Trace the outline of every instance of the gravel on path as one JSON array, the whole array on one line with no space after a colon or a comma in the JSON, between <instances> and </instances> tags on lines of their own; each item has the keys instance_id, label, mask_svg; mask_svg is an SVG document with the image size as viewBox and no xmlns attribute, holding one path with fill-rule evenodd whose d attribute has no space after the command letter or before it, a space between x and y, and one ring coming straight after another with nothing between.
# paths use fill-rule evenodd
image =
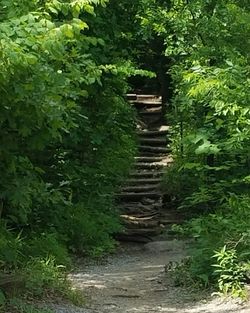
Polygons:
<instances>
[{"instance_id":1,"label":"gravel on path","mask_svg":"<svg viewBox=\"0 0 250 313\"><path fill-rule=\"evenodd\" d=\"M158 241L143 245L128 245L123 247L114 255L109 257L106 261L101 264L87 265L80 265L78 270L69 276L75 288L81 289L86 295L87 303L85 308L80 308L64 304L53 305L53 310L57 313L156 313L160 312L175 313L250 313L250 302L241 304L238 300L227 300L205 294L195 294L188 288L176 287L166 278L165 265L171 261L178 262L186 256L186 242L180 241L173 240L169 241Z\"/></svg>"}]
</instances>

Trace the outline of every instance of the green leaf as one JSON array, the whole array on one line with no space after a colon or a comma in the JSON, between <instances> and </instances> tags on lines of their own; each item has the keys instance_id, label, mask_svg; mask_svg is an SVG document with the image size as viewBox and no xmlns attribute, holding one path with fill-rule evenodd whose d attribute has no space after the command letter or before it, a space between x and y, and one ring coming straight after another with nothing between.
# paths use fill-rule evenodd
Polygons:
<instances>
[{"instance_id":1,"label":"green leaf","mask_svg":"<svg viewBox=\"0 0 250 313\"><path fill-rule=\"evenodd\" d=\"M66 24L65 24L59 28L61 29L61 30L65 37L70 38L70 39L74 38L74 33L72 25Z\"/></svg>"},{"instance_id":2,"label":"green leaf","mask_svg":"<svg viewBox=\"0 0 250 313\"><path fill-rule=\"evenodd\" d=\"M217 154L221 151L220 150L217 145L209 143L211 142L207 140L205 140L202 145L201 145L197 148L195 150L195 154L199 155L200 154Z\"/></svg>"}]
</instances>

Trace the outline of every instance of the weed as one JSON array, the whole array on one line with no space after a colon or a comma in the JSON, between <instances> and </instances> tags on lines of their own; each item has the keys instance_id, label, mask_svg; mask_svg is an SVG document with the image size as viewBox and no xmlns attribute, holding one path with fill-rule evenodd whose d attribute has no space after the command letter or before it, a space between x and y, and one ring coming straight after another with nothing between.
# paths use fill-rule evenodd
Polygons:
<instances>
[{"instance_id":1,"label":"weed","mask_svg":"<svg viewBox=\"0 0 250 313\"><path fill-rule=\"evenodd\" d=\"M229 295L233 297L239 297L245 299L247 298L247 293L244 282L246 278L246 274L250 267L249 262L245 263L241 263L238 258L236 249L229 249L225 246L220 250L215 252L213 257L217 262L211 266L216 267L215 273L218 278L218 285L219 291L223 294L227 296Z\"/></svg>"}]
</instances>

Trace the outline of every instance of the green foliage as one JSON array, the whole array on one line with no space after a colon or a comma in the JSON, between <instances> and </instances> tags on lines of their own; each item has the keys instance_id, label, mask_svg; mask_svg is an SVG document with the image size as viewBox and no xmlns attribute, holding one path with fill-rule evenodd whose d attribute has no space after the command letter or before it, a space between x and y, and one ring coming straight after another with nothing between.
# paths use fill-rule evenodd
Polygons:
<instances>
[{"instance_id":1,"label":"green foliage","mask_svg":"<svg viewBox=\"0 0 250 313\"><path fill-rule=\"evenodd\" d=\"M128 89L127 79L137 75L153 77L154 73L138 69L135 64L156 72L157 78L162 80L163 93L170 94L171 85L168 92L164 91L171 77L174 87L174 95L171 100L172 146L175 162L166 175L166 188L179 207L200 216L189 224L189 232L197 239L190 268L193 276L208 284L220 279L220 290L228 283L223 276L228 266L235 268L248 261L249 235L249 205L250 136L249 81L249 27L250 13L248 4L245 0L215 1L154 0L120 1L111 0L43 1L32 0L14 1L0 0L0 92L1 96L0 121L0 172L1 176L0 189L0 270L5 271L21 270L28 265L44 273L44 278L38 275L41 284L38 290L46 288L46 275L60 264L70 265L69 252L75 252L86 255L97 256L114 248L113 234L120 229L118 215L115 209L114 196L121 182L128 174L135 152L135 114L123 97ZM226 245L237 257L237 261L231 254L231 260L221 271L221 276L215 276L212 255ZM30 259L35 260L54 260L44 265L43 261L34 261L35 266L28 263ZM242 276L230 280L241 284ZM228 241L238 243L235 247L228 245ZM224 287L232 292L234 287Z\"/></svg>"},{"instance_id":2,"label":"green foliage","mask_svg":"<svg viewBox=\"0 0 250 313\"><path fill-rule=\"evenodd\" d=\"M249 268L249 264L240 264L238 259L236 249L230 249L229 251L225 245L220 251L216 251L213 257L218 261L212 265L216 268L215 273L219 275L218 284L219 290L226 295L230 294L236 297L246 298L247 292L244 286L243 282L246 275L246 272Z\"/></svg>"},{"instance_id":3,"label":"green foliage","mask_svg":"<svg viewBox=\"0 0 250 313\"><path fill-rule=\"evenodd\" d=\"M28 313L32 312L37 313L45 313L52 311L40 308L38 305L34 306L29 303L36 303L36 299L48 299L52 302L54 298L63 298L80 307L85 303L84 295L79 290L73 289L66 277L65 267L56 265L55 261L51 258L42 259L40 258L34 258L26 263L26 267L15 272L14 281L16 280L16 285L9 285L4 288L4 293L1 292L1 302L0 309L6 310L12 312L22 313L23 312Z\"/></svg>"},{"instance_id":4,"label":"green foliage","mask_svg":"<svg viewBox=\"0 0 250 313\"><path fill-rule=\"evenodd\" d=\"M24 285L25 297L35 298L48 298L53 299L53 297L60 297L65 299L78 306L82 306L85 302L85 298L81 290L73 289L70 283L67 279L66 272L66 268L63 266L57 265L54 259L50 258L43 259L39 258L34 258L26 264L26 268L20 271L19 273L24 279Z\"/></svg>"},{"instance_id":5,"label":"green foliage","mask_svg":"<svg viewBox=\"0 0 250 313\"><path fill-rule=\"evenodd\" d=\"M189 269L192 279L197 281L206 287L216 284L221 292L230 295L244 297L246 296L244 285L248 279L249 263L250 235L249 231L250 227L250 218L249 197L244 197L240 198L232 195L227 202L213 213L196 218L187 223L185 227L181 229L182 233L193 237L195 240L190 249L191 260ZM225 245L227 249L221 250ZM217 261L215 266L215 262L214 257ZM224 276L229 275L230 277Z\"/></svg>"},{"instance_id":6,"label":"green foliage","mask_svg":"<svg viewBox=\"0 0 250 313\"><path fill-rule=\"evenodd\" d=\"M62 267L56 265L53 259L47 258L49 259L34 259L28 263L26 267L23 271L23 274L25 278L25 289L27 293L32 296L39 296L46 295L47 290L51 294L61 292L67 289L66 277L62 271Z\"/></svg>"},{"instance_id":7,"label":"green foliage","mask_svg":"<svg viewBox=\"0 0 250 313\"><path fill-rule=\"evenodd\" d=\"M45 258L49 258L53 257L55 261L56 264L59 264L70 265L70 260L67 249L66 248L62 243L58 241L57 236L56 234L49 234L43 233L38 235L34 234L29 240L25 240L25 245L23 253L34 258L40 257Z\"/></svg>"},{"instance_id":8,"label":"green foliage","mask_svg":"<svg viewBox=\"0 0 250 313\"><path fill-rule=\"evenodd\" d=\"M23 247L23 242L21 238L20 239L20 234L16 235L12 234L11 232L7 230L6 226L4 224L0 225L0 268L1 270L6 269L14 269L18 267L22 261L23 257L22 251Z\"/></svg>"},{"instance_id":9,"label":"green foliage","mask_svg":"<svg viewBox=\"0 0 250 313\"><path fill-rule=\"evenodd\" d=\"M69 282L66 278L65 266L58 266L52 258L41 259L43 258L31 258L26 264L25 268L17 269L3 278L7 277L7 283L9 280L9 283L1 284L4 292L1 292L1 302L0 309L2 308L4 311L21 313L24 312L44 313L51 312L50 310L41 309L36 306L31 305L30 303L35 303L37 299L50 299L50 301L58 297L66 299L79 306L86 302L83 296L78 290L73 290Z\"/></svg>"},{"instance_id":10,"label":"green foliage","mask_svg":"<svg viewBox=\"0 0 250 313\"><path fill-rule=\"evenodd\" d=\"M120 36L124 28L120 19L121 9L116 3L110 3L111 13L106 8L108 1L85 0L73 1L12 1L0 0L0 92L1 96L0 121L1 132L0 137L0 172L1 176L0 191L0 271L23 272L28 282L24 291L38 294L47 288L56 289L55 283L61 279L56 267L60 265L70 266L69 253L74 252L85 255L98 256L114 249L115 244L111 236L120 229L120 225L114 202L114 196L121 182L128 174L135 152L135 114L124 98L127 88L127 78L134 75L151 75L150 73L136 68L125 47L118 53L117 46L122 36L126 42L128 35ZM114 18L110 28L110 20L106 18L110 13ZM37 274L32 278L32 271ZM115 37L111 31L116 31Z\"/></svg>"},{"instance_id":11,"label":"green foliage","mask_svg":"<svg viewBox=\"0 0 250 313\"><path fill-rule=\"evenodd\" d=\"M102 233L105 238L108 227L100 229L96 237L93 230L112 218L113 195L119 183L127 173L135 151L133 134L134 120L132 111L122 96L126 90L126 80L128 76L138 73L127 59L116 60L113 55L106 51L114 49L100 37L90 35L92 30L85 21L92 25L96 19L100 22L104 18L101 14L97 17L94 12L96 5L104 6L107 1L47 1L42 3L35 1L10 2L2 1L3 7L0 23L1 35L0 39L2 60L0 85L2 102L1 111L1 191L1 215L7 228L6 241L10 242L10 228L17 238L17 233L26 238L35 235L35 239L29 239L31 255L38 256L38 249L44 255L46 245L55 248L57 240L59 244L77 243L72 236L77 215L80 224L76 223L76 228L84 227L83 233L91 233L92 243L99 242ZM61 251L53 252L60 255L61 261L65 261L65 252ZM85 217L93 225L81 225ZM111 227L109 234L118 227ZM98 53L105 47L102 55ZM95 224L94 218L99 219Z\"/></svg>"},{"instance_id":12,"label":"green foliage","mask_svg":"<svg viewBox=\"0 0 250 313\"><path fill-rule=\"evenodd\" d=\"M82 290L69 288L70 289L66 289L63 296L71 303L78 307L84 307L86 304L86 300L84 292Z\"/></svg>"},{"instance_id":13,"label":"green foliage","mask_svg":"<svg viewBox=\"0 0 250 313\"><path fill-rule=\"evenodd\" d=\"M189 270L191 258L186 258L178 262L169 262L165 267L165 271L169 276L172 279L174 286L178 287L180 286L184 286L187 288L197 288L200 286L199 285L195 279L191 275Z\"/></svg>"},{"instance_id":14,"label":"green foliage","mask_svg":"<svg viewBox=\"0 0 250 313\"><path fill-rule=\"evenodd\" d=\"M173 199L177 200L179 208L199 216L189 224L190 234L196 238L195 248L192 252L192 261L190 267L192 275L207 285L220 279L220 289L226 288L230 292L237 293L234 288L240 290L239 286L245 282L243 276L231 277L240 285L228 287L226 280L213 274L216 268L212 267L214 253L226 245L230 251L236 248L237 262L232 261L230 266L237 272L244 256L244 263L249 260L248 224L250 207L246 204L249 200L250 144L249 140L250 136L249 85L249 53L249 29L250 11L245 1L200 1L177 1L173 0L157 2L144 0L144 7L140 17L142 27L148 36L157 36L164 40L166 57L172 65L170 71L174 86L174 95L171 100L172 146L175 163L166 174L165 187ZM228 241L236 243L240 238L244 238L237 247L228 246Z\"/></svg>"},{"instance_id":15,"label":"green foliage","mask_svg":"<svg viewBox=\"0 0 250 313\"><path fill-rule=\"evenodd\" d=\"M78 210L74 209L74 215L69 223L73 224L68 225L71 229L71 240L69 240L69 247L73 252L84 253L88 255L96 255L111 251L113 250L114 246L114 242L111 238L110 235L116 231L120 230L120 225L118 220L114 213L112 215L104 212L99 213L93 206L93 213L80 207ZM97 205L99 204L92 201Z\"/></svg>"}]
</instances>

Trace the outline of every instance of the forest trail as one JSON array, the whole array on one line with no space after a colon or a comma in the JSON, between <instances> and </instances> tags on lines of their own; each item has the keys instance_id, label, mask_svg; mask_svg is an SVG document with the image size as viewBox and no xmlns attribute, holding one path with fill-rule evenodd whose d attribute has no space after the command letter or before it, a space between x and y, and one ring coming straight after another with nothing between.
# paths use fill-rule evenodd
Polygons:
<instances>
[{"instance_id":1,"label":"forest trail","mask_svg":"<svg viewBox=\"0 0 250 313\"><path fill-rule=\"evenodd\" d=\"M171 271L167 270L169 265L182 260L187 256L188 242L176 240L166 232L171 224L181 222L182 218L171 207L171 203L163 202L164 194L161 187L162 176L164 168L172 162L167 145L169 127L165 125L161 112L161 101L159 97L130 95L130 100L139 112L138 129L139 154L135 159L135 164L129 179L125 183L118 197L118 203L121 209L125 228L124 232L118 235L118 239L127 242L121 244L115 254L100 262L93 265L93 261L88 264L79 261L78 269L69 276L73 285L76 289L81 290L86 297L86 306L82 308L66 305L58 305L52 306L56 313L156 313L160 312L177 313L250 313L250 305L241 305L235 301L224 301L219 298L213 298L208 294L202 293L187 286L185 287L176 286L171 275Z\"/></svg>"},{"instance_id":2,"label":"forest trail","mask_svg":"<svg viewBox=\"0 0 250 313\"><path fill-rule=\"evenodd\" d=\"M145 244L127 244L120 247L115 255L109 257L104 261L99 264L80 265L77 271L71 274L70 277L74 287L81 290L86 296L87 301L85 308L80 308L66 304L54 305L53 308L56 313L156 313L160 312L175 313L250 313L250 304L241 305L235 301L226 301L219 298L213 298L208 294L202 294L187 287L179 287L175 286L171 277L165 270L166 265L170 262L177 262L185 257L187 243L181 241L171 240L169 241L155 241Z\"/></svg>"}]
</instances>

